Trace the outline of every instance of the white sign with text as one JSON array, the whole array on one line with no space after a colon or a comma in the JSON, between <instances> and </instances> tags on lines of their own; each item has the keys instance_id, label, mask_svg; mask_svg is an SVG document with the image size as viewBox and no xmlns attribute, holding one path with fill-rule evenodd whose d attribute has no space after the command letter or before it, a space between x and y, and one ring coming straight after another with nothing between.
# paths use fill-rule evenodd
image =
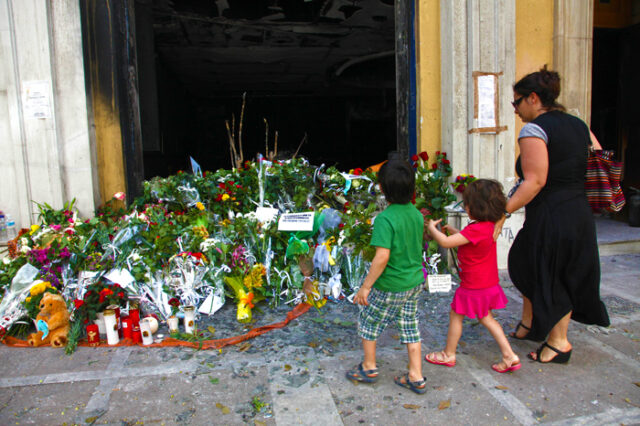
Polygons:
<instances>
[{"instance_id":1,"label":"white sign with text","mask_svg":"<svg viewBox=\"0 0 640 426\"><path fill-rule=\"evenodd\" d=\"M278 231L311 231L313 228L314 216L314 212L306 212L302 213L294 213L282 214L279 221L278 226Z\"/></svg>"},{"instance_id":2,"label":"white sign with text","mask_svg":"<svg viewBox=\"0 0 640 426\"><path fill-rule=\"evenodd\" d=\"M444 292L446 293L450 291L452 287L451 274L435 274L433 275L428 275L427 279L428 289L430 293L440 292Z\"/></svg>"}]
</instances>

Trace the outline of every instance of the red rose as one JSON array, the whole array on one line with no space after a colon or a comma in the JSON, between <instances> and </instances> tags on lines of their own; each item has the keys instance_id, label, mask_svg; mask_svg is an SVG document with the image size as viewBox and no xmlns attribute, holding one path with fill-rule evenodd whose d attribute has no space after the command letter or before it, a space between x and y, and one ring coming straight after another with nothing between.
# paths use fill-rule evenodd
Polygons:
<instances>
[{"instance_id":1,"label":"red rose","mask_svg":"<svg viewBox=\"0 0 640 426\"><path fill-rule=\"evenodd\" d=\"M439 156L440 155L440 151L436 151L436 156Z\"/></svg>"},{"instance_id":2,"label":"red rose","mask_svg":"<svg viewBox=\"0 0 640 426\"><path fill-rule=\"evenodd\" d=\"M360 168L356 168L356 170L355 168L353 174L357 175L361 175L363 172L364 171Z\"/></svg>"},{"instance_id":3,"label":"red rose","mask_svg":"<svg viewBox=\"0 0 640 426\"><path fill-rule=\"evenodd\" d=\"M436 164L435 162L432 166L432 169L435 170L438 168L437 162Z\"/></svg>"},{"instance_id":4,"label":"red rose","mask_svg":"<svg viewBox=\"0 0 640 426\"><path fill-rule=\"evenodd\" d=\"M442 162L443 164L448 165L450 164L450 161L446 159L443 159Z\"/></svg>"},{"instance_id":5,"label":"red rose","mask_svg":"<svg viewBox=\"0 0 640 426\"><path fill-rule=\"evenodd\" d=\"M85 298L90 296L90 295L94 293L92 292L94 291L90 290L86 292L85 297Z\"/></svg>"},{"instance_id":6,"label":"red rose","mask_svg":"<svg viewBox=\"0 0 640 426\"><path fill-rule=\"evenodd\" d=\"M74 302L75 308L77 309L79 308L85 303L84 300L75 299Z\"/></svg>"},{"instance_id":7,"label":"red rose","mask_svg":"<svg viewBox=\"0 0 640 426\"><path fill-rule=\"evenodd\" d=\"M464 192L466 187L464 186L466 185L463 184L459 185L456 189L456 191L462 193Z\"/></svg>"},{"instance_id":8,"label":"red rose","mask_svg":"<svg viewBox=\"0 0 640 426\"><path fill-rule=\"evenodd\" d=\"M416 155L413 155L411 158L412 161L415 162L420 158Z\"/></svg>"},{"instance_id":9,"label":"red rose","mask_svg":"<svg viewBox=\"0 0 640 426\"><path fill-rule=\"evenodd\" d=\"M446 157L447 153L446 155L446 152L442 152L441 155L444 157Z\"/></svg>"},{"instance_id":10,"label":"red rose","mask_svg":"<svg viewBox=\"0 0 640 426\"><path fill-rule=\"evenodd\" d=\"M344 224L342 223L341 222L338 226L339 229L343 229L344 228Z\"/></svg>"},{"instance_id":11,"label":"red rose","mask_svg":"<svg viewBox=\"0 0 640 426\"><path fill-rule=\"evenodd\" d=\"M119 298L124 298L124 293L122 292L118 292L117 295Z\"/></svg>"},{"instance_id":12,"label":"red rose","mask_svg":"<svg viewBox=\"0 0 640 426\"><path fill-rule=\"evenodd\" d=\"M424 151L419 154L419 155L422 160L426 162L429 158L428 154Z\"/></svg>"}]
</instances>

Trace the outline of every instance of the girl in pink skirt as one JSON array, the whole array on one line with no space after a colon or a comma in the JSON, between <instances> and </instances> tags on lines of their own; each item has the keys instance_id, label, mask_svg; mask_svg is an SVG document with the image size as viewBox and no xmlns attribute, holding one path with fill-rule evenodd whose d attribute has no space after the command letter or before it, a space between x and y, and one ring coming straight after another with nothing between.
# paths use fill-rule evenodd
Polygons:
<instances>
[{"instance_id":1,"label":"girl in pink skirt","mask_svg":"<svg viewBox=\"0 0 640 426\"><path fill-rule=\"evenodd\" d=\"M501 326L492 315L491 310L504 308L508 301L499 283L497 263L496 243L493 238L495 222L502 218L505 211L506 201L501 184L494 180L478 179L470 184L463 193L464 208L472 221L461 232L450 225L444 225L442 229L451 235L446 235L436 228L442 219L436 221L430 220L428 224L428 231L440 246L446 248L458 247L459 272L461 283L455 294L451 305L450 318L446 347L443 351L430 353L425 356L426 361L433 364L453 367L456 363L456 349L462 333L463 317L478 318L479 322L488 329L498 344L502 354L502 361L492 366L493 370L502 373L518 370L521 366L519 358L513 351Z\"/></svg>"}]
</instances>

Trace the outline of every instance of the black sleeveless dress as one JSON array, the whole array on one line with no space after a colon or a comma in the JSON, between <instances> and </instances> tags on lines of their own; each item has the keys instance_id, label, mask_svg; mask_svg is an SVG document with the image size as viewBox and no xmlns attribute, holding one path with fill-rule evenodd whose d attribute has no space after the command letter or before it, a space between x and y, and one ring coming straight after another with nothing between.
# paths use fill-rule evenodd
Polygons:
<instances>
[{"instance_id":1,"label":"black sleeveless dress","mask_svg":"<svg viewBox=\"0 0 640 426\"><path fill-rule=\"evenodd\" d=\"M533 322L529 337L543 341L555 324L570 311L574 320L587 324L606 326L610 324L606 308L600 299L600 266L594 219L585 194L584 183L590 137L589 129L580 119L560 111L550 111L539 116L533 122L544 130L548 138L547 146L549 161L547 182L538 195L525 206L525 222L515 239L509 253L508 268L512 282L524 296L531 300L533 307ZM522 178L521 161L519 157L516 164L516 173Z\"/></svg>"}]
</instances>

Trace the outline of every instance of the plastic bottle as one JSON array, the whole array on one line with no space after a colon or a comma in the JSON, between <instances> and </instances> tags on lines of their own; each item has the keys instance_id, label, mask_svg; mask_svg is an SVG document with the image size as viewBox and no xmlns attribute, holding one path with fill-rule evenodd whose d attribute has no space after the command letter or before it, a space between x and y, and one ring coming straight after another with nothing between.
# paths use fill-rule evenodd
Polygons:
<instances>
[{"instance_id":1,"label":"plastic bottle","mask_svg":"<svg viewBox=\"0 0 640 426\"><path fill-rule=\"evenodd\" d=\"M0 210L0 241L5 242L7 239L6 229L6 225L4 213Z\"/></svg>"},{"instance_id":2,"label":"plastic bottle","mask_svg":"<svg viewBox=\"0 0 640 426\"><path fill-rule=\"evenodd\" d=\"M8 213L5 217L6 229L6 240L11 240L17 237L17 231L15 222Z\"/></svg>"}]
</instances>

